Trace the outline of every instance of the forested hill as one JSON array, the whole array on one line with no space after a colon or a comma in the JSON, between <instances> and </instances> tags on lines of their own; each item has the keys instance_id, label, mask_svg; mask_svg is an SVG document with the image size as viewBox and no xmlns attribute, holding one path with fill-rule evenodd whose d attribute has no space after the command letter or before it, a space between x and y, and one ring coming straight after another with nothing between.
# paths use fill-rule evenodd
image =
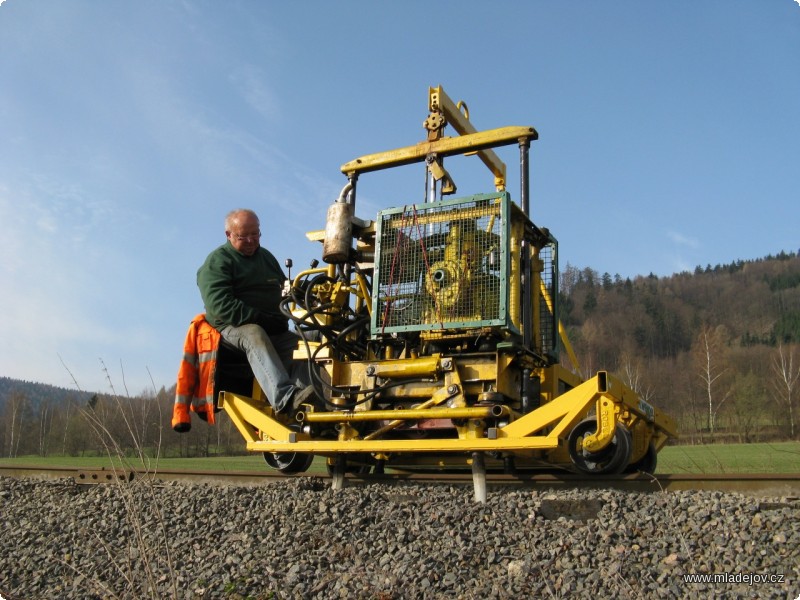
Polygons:
<instances>
[{"instance_id":1,"label":"forested hill","mask_svg":"<svg viewBox=\"0 0 800 600\"><path fill-rule=\"evenodd\" d=\"M736 431L744 440L784 427L786 435L796 434L800 405L800 382L787 388L800 365L800 255L783 252L776 256L702 268L666 277L640 276L632 280L566 265L561 280L560 315L581 364L581 373L586 376L602 369L615 372L641 393L672 414L680 415L682 432Z\"/></svg>"},{"instance_id":2,"label":"forested hill","mask_svg":"<svg viewBox=\"0 0 800 600\"><path fill-rule=\"evenodd\" d=\"M89 392L85 392L44 384L14 379L6 377L0 377L0 410L15 394L25 398L32 406L65 404L69 399L84 404L93 394Z\"/></svg>"}]
</instances>

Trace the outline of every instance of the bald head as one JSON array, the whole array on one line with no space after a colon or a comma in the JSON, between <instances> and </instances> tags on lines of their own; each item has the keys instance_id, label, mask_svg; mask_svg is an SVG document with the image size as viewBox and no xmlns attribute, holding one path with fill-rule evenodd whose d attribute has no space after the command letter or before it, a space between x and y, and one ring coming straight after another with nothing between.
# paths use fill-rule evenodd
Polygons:
<instances>
[{"instance_id":1,"label":"bald head","mask_svg":"<svg viewBox=\"0 0 800 600\"><path fill-rule=\"evenodd\" d=\"M245 256L249 256L253 255L260 245L260 223L258 217L255 212L249 209L235 209L226 215L225 224L225 231L227 239L236 250Z\"/></svg>"}]
</instances>

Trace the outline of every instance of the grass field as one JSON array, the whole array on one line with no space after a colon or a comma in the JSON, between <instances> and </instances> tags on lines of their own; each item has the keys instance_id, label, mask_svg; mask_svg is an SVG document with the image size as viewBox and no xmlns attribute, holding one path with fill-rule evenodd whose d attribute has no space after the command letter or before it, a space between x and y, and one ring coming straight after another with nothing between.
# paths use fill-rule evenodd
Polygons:
<instances>
[{"instance_id":1,"label":"grass field","mask_svg":"<svg viewBox=\"0 0 800 600\"><path fill-rule=\"evenodd\" d=\"M800 473L800 442L681 446L668 446L659 453L657 473L662 474L670 473L679 474L687 473L704 474L729 473ZM269 469L260 453L245 456L198 458L175 458L152 460L149 466L150 470L182 470L265 471ZM50 457L26 456L13 459L0 459L0 465L19 466L55 466L89 468L109 467L111 463L107 457L74 457L54 456ZM324 460L318 457L308 472L313 474L323 473L325 469ZM141 463L136 459L131 459L127 466L141 468Z\"/></svg>"},{"instance_id":2,"label":"grass field","mask_svg":"<svg viewBox=\"0 0 800 600\"><path fill-rule=\"evenodd\" d=\"M181 469L192 470L251 471L265 470L269 468L260 454L252 454L244 456L196 458L169 458L151 459L147 466L151 469L177 470ZM91 469L111 466L111 460L105 456L91 457L49 456L51 457L25 456L12 459L4 458L0 460L0 466L45 466L81 468ZM142 466L138 458L131 458L126 460L126 464L122 465L117 459L113 460L116 466L128 466L138 468Z\"/></svg>"},{"instance_id":3,"label":"grass field","mask_svg":"<svg viewBox=\"0 0 800 600\"><path fill-rule=\"evenodd\" d=\"M668 446L659 453L657 473L699 473L800 473L800 442L777 442L775 443L731 444L687 446Z\"/></svg>"}]
</instances>

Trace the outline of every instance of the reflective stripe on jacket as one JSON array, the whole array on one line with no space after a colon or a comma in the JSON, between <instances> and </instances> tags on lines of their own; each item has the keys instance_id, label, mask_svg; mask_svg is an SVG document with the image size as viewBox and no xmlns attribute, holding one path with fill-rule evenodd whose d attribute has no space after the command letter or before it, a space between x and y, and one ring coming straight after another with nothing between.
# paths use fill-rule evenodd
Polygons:
<instances>
[{"instance_id":1,"label":"reflective stripe on jacket","mask_svg":"<svg viewBox=\"0 0 800 600\"><path fill-rule=\"evenodd\" d=\"M199 314L191 322L184 344L184 353L179 367L175 401L173 409L172 426L175 431L182 432L190 431L191 426L190 411L194 412L202 419L210 424L215 424L214 395L214 383L218 349L221 337L219 332L207 322L204 314Z\"/></svg>"}]
</instances>

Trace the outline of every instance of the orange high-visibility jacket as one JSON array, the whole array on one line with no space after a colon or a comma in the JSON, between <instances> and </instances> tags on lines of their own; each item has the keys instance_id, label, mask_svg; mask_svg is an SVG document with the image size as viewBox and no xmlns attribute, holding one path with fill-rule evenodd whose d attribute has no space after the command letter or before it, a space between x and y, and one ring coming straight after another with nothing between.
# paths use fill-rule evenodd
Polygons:
<instances>
[{"instance_id":1,"label":"orange high-visibility jacket","mask_svg":"<svg viewBox=\"0 0 800 600\"><path fill-rule=\"evenodd\" d=\"M194 412L202 419L210 424L215 424L214 395L214 384L218 350L221 338L220 333L207 322L204 314L198 314L191 322L184 344L184 353L179 367L175 401L173 409L172 426L175 431L184 432L191 430L190 410Z\"/></svg>"}]
</instances>

